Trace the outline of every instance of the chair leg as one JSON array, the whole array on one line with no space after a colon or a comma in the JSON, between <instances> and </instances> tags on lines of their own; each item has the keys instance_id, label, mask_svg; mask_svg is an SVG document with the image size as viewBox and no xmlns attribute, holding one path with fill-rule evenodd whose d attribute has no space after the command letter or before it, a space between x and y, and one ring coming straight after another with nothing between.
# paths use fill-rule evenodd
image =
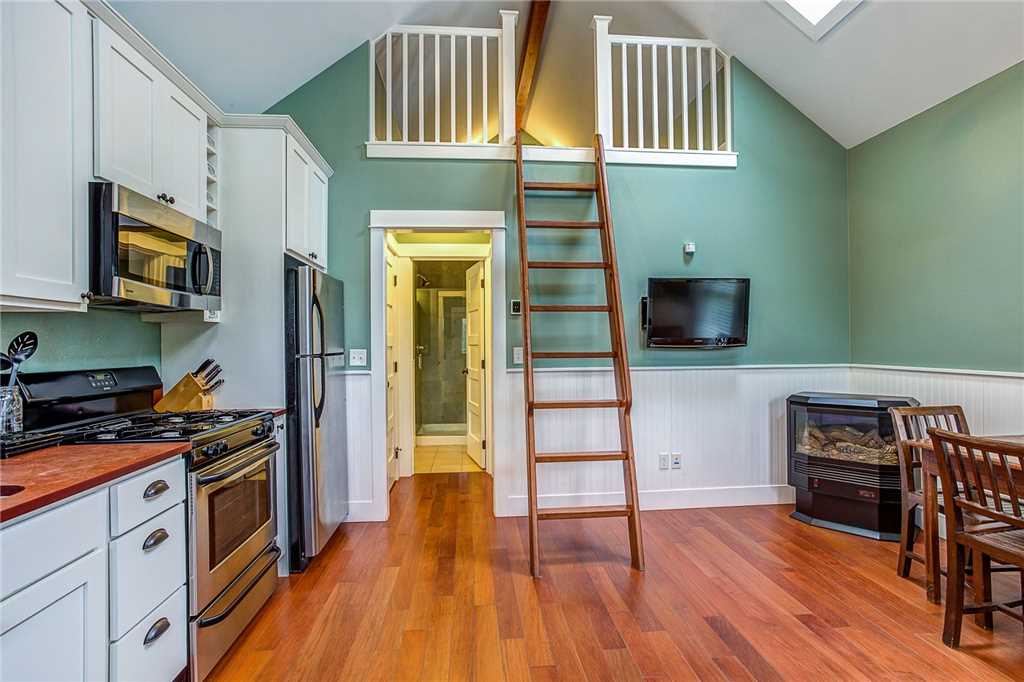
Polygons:
<instances>
[{"instance_id":1,"label":"chair leg","mask_svg":"<svg viewBox=\"0 0 1024 682\"><path fill-rule=\"evenodd\" d=\"M963 546L956 542L952 537L946 540L948 545L948 556L946 590L946 602L943 632L943 643L953 648L959 648L964 605L965 553Z\"/></svg>"},{"instance_id":2,"label":"chair leg","mask_svg":"<svg viewBox=\"0 0 1024 682\"><path fill-rule=\"evenodd\" d=\"M909 553L913 551L917 528L916 529L915 516L916 504L904 509L901 519L901 529L900 544L898 554L897 569L897 573L900 577L905 578L909 577L912 561Z\"/></svg>"},{"instance_id":3,"label":"chair leg","mask_svg":"<svg viewBox=\"0 0 1024 682\"><path fill-rule=\"evenodd\" d=\"M991 557L979 551L974 551L972 559L973 567L973 573L972 577L974 596L974 602L979 603L991 602L992 598L991 569ZM989 611L975 614L975 623L980 627L991 630L993 626L993 613Z\"/></svg>"},{"instance_id":4,"label":"chair leg","mask_svg":"<svg viewBox=\"0 0 1024 682\"><path fill-rule=\"evenodd\" d=\"M1021 570L1019 574L1020 575L1021 593L1021 598L1024 599L1024 570ZM1022 616L1024 616L1024 605L1022 605ZM1022 618L1022 626L1024 626L1024 618Z\"/></svg>"}]
</instances>

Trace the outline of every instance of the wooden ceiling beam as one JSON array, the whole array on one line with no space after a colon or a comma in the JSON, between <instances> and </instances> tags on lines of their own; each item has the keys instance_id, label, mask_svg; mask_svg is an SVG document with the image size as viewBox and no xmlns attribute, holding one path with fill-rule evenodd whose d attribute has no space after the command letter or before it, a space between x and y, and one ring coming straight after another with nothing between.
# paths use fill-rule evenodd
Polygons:
<instances>
[{"instance_id":1,"label":"wooden ceiling beam","mask_svg":"<svg viewBox=\"0 0 1024 682\"><path fill-rule=\"evenodd\" d=\"M531 0L526 37L518 72L516 95L516 130L521 129L524 121L526 110L530 101L537 68L539 62L545 28L551 0Z\"/></svg>"}]
</instances>

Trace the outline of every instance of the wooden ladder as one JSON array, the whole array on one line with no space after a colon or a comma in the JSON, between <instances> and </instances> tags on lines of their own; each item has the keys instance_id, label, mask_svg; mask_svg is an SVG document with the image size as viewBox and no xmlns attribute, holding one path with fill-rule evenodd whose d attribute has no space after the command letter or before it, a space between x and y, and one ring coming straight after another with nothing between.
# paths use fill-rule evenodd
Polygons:
<instances>
[{"instance_id":1,"label":"wooden ladder","mask_svg":"<svg viewBox=\"0 0 1024 682\"><path fill-rule=\"evenodd\" d=\"M632 567L637 570L645 569L631 426L632 395L622 311L622 304L609 201L603 140L599 133L594 138L595 178L593 184L525 181L521 135L516 133L516 165L519 253L524 343L527 464L531 574L539 578L538 521L580 518L627 517ZM593 462L598 461L622 461L625 501L623 505L550 508L537 508L537 464L560 462ZM615 451L538 453L536 447L535 415L537 410L614 408L617 412L621 446ZM615 380L615 398L599 400L536 401L535 397L533 360L550 358L565 359L607 358L612 360ZM533 313L607 313L610 331L611 351L549 352L533 351L531 317ZM562 270L577 269L603 269L606 303L597 305L532 305L529 290L529 271L538 269ZM597 230L600 237L602 261L537 261L529 259L527 243L529 229ZM596 196L598 221L528 220L524 211L527 191L591 193Z\"/></svg>"}]
</instances>

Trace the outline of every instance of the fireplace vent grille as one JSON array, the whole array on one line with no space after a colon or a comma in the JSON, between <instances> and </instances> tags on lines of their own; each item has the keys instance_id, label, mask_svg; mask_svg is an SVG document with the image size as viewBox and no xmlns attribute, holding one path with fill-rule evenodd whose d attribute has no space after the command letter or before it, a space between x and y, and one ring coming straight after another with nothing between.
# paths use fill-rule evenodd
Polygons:
<instances>
[{"instance_id":1,"label":"fireplace vent grille","mask_svg":"<svg viewBox=\"0 0 1024 682\"><path fill-rule=\"evenodd\" d=\"M883 471L874 472L844 467L831 461L825 464L795 459L792 463L795 472L806 476L861 486L870 486L885 490L900 490L900 480L898 472L894 474Z\"/></svg>"}]
</instances>

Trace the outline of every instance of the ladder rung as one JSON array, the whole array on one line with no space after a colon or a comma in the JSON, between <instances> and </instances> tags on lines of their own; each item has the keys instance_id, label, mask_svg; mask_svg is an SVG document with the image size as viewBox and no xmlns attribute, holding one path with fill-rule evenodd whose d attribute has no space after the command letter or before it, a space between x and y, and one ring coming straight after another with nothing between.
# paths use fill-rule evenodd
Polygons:
<instances>
[{"instance_id":1,"label":"ladder rung","mask_svg":"<svg viewBox=\"0 0 1024 682\"><path fill-rule=\"evenodd\" d=\"M528 267L532 269L606 269L609 265L602 261L528 261Z\"/></svg>"},{"instance_id":2,"label":"ladder rung","mask_svg":"<svg viewBox=\"0 0 1024 682\"><path fill-rule=\"evenodd\" d=\"M615 399L608 399L604 400L587 400L565 401L533 401L530 405L535 409L581 409L604 408L615 408L623 406L623 401Z\"/></svg>"},{"instance_id":3,"label":"ladder rung","mask_svg":"<svg viewBox=\"0 0 1024 682\"><path fill-rule=\"evenodd\" d=\"M549 220L527 220L526 224L528 228L543 228L566 229L601 229L604 225L599 221L571 221Z\"/></svg>"},{"instance_id":4,"label":"ladder rung","mask_svg":"<svg viewBox=\"0 0 1024 682\"><path fill-rule=\"evenodd\" d=\"M596 184L592 183L550 182L524 181L523 185L525 190L555 191L576 192L596 192Z\"/></svg>"},{"instance_id":5,"label":"ladder rung","mask_svg":"<svg viewBox=\"0 0 1024 682\"><path fill-rule=\"evenodd\" d=\"M617 356L613 351L538 351L532 353L534 358L543 359L584 359L613 358Z\"/></svg>"},{"instance_id":6,"label":"ladder rung","mask_svg":"<svg viewBox=\"0 0 1024 682\"><path fill-rule=\"evenodd\" d=\"M594 506L551 508L538 508L537 513L539 520L551 520L585 518L595 518L629 516L632 512L631 507L624 505L610 505L608 506Z\"/></svg>"},{"instance_id":7,"label":"ladder rung","mask_svg":"<svg viewBox=\"0 0 1024 682\"><path fill-rule=\"evenodd\" d=\"M597 452L583 452L537 453L534 460L538 463L582 462L608 461L620 461L625 460L627 456L625 452L605 451Z\"/></svg>"},{"instance_id":8,"label":"ladder rung","mask_svg":"<svg viewBox=\"0 0 1024 682\"><path fill-rule=\"evenodd\" d=\"M554 305L530 305L529 310L533 312L609 312L609 305L564 305L556 304Z\"/></svg>"}]
</instances>

